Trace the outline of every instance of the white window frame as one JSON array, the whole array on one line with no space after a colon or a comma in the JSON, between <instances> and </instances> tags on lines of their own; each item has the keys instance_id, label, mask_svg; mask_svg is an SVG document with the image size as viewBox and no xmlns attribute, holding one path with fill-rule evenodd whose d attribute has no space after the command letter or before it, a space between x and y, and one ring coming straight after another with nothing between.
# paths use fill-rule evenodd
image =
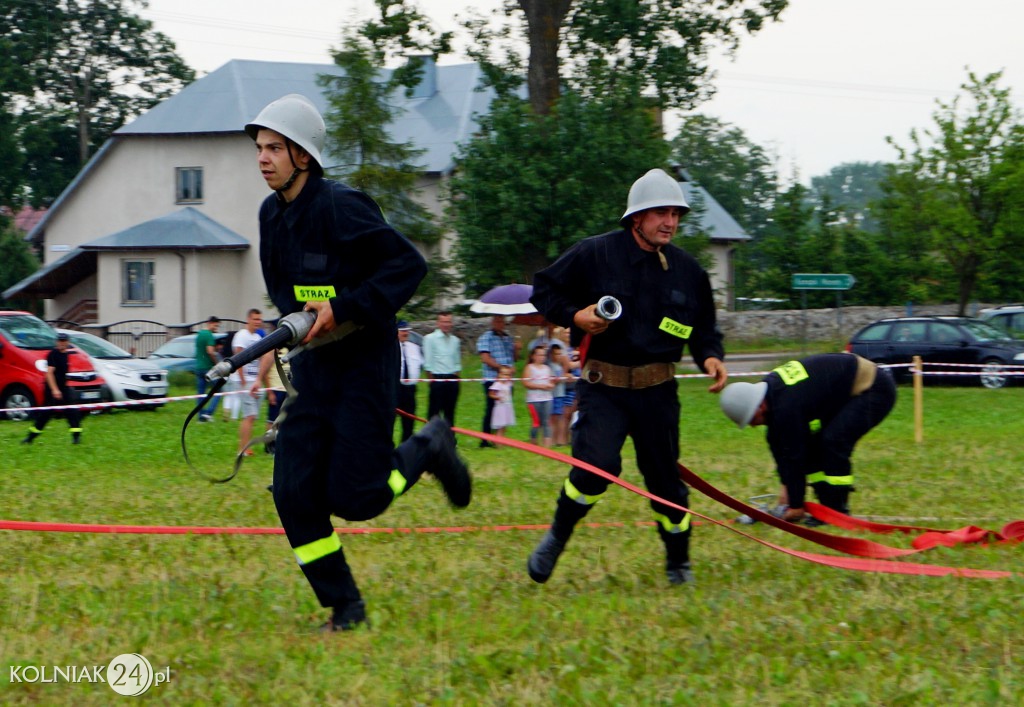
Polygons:
<instances>
[{"instance_id":1,"label":"white window frame","mask_svg":"<svg viewBox=\"0 0 1024 707\"><path fill-rule=\"evenodd\" d=\"M175 191L177 204L186 204L203 203L203 168L199 166L175 167Z\"/></svg>"}]
</instances>

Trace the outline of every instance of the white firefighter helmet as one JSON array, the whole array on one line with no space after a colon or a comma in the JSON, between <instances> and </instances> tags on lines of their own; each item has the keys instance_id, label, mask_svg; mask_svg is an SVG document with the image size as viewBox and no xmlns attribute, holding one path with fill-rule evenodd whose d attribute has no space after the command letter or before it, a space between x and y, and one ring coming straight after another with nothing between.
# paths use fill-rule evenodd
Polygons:
<instances>
[{"instance_id":1,"label":"white firefighter helmet","mask_svg":"<svg viewBox=\"0 0 1024 707\"><path fill-rule=\"evenodd\" d=\"M323 166L321 155L324 146L325 134L325 123L319 111L309 99L299 94L289 94L272 102L262 109L255 119L244 127L246 132L254 141L262 127L279 133L304 149L322 170Z\"/></svg>"},{"instance_id":2,"label":"white firefighter helmet","mask_svg":"<svg viewBox=\"0 0 1024 707\"><path fill-rule=\"evenodd\" d=\"M728 384L720 394L720 406L725 415L742 429L749 424L765 397L767 389L767 383L762 381L757 383L739 382Z\"/></svg>"},{"instance_id":3,"label":"white firefighter helmet","mask_svg":"<svg viewBox=\"0 0 1024 707\"><path fill-rule=\"evenodd\" d=\"M690 208L686 202L681 188L678 181L661 169L652 169L634 182L629 191L626 210L620 220L627 227L630 215L652 208L671 206L679 207L684 215L689 212Z\"/></svg>"}]
</instances>

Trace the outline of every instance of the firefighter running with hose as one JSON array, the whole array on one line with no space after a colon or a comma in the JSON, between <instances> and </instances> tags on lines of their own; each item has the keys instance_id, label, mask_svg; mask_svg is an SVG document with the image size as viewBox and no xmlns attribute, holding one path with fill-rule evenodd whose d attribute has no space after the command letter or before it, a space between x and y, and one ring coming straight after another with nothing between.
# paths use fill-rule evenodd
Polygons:
<instances>
[{"instance_id":1,"label":"firefighter running with hose","mask_svg":"<svg viewBox=\"0 0 1024 707\"><path fill-rule=\"evenodd\" d=\"M678 473L680 404L674 374L685 345L700 369L715 379L709 390L716 393L725 385L727 373L709 277L693 257L671 243L681 217L689 211L679 183L664 171L654 168L633 182L619 230L578 241L550 266L536 274L531 301L549 322L571 328L571 344L579 347L585 359L577 386L578 416L572 437L574 457L617 475L621 474L621 450L628 435L633 439L639 470L650 493L686 508L689 494ZM574 466L560 491L552 524L527 561L529 576L538 583L547 582L575 527L607 490L609 481ZM652 501L651 506L666 553L665 569L669 583L676 585L692 581L689 553L690 514ZM601 317L597 305L607 295L621 303L621 313L613 322Z\"/></svg>"},{"instance_id":2,"label":"firefighter running with hose","mask_svg":"<svg viewBox=\"0 0 1024 707\"><path fill-rule=\"evenodd\" d=\"M809 525L821 525L820 521L807 517L804 509L805 487L810 483L821 505L849 515L849 494L854 490L851 457L856 443L887 416L895 404L896 388L890 371L854 354L832 353L814 355L787 363L773 370L759 383L736 382L728 385L721 394L720 404L724 414L741 428L767 425L767 441L775 460L782 489L774 515L792 522L804 521Z\"/></svg>"},{"instance_id":3,"label":"firefighter running with hose","mask_svg":"<svg viewBox=\"0 0 1024 707\"><path fill-rule=\"evenodd\" d=\"M392 439L400 365L395 316L426 274L426 262L413 245L386 222L377 204L363 192L324 178L322 164L325 124L318 110L306 97L292 93L268 104L244 130L256 141L258 169L273 192L259 210L261 265L269 297L282 315L305 310L316 312L316 320L303 343L329 334L341 323L351 322L359 328L344 338L307 350L291 359L291 382L298 395L289 401L276 441L273 486L275 504L294 554L322 606L333 609L326 630L347 630L366 623L365 606L329 516L333 514L350 521L372 520L415 484L425 470L435 474L453 506L464 507L470 502L471 482L467 467L455 452L454 432L441 418L434 419L395 449Z\"/></svg>"}]
</instances>

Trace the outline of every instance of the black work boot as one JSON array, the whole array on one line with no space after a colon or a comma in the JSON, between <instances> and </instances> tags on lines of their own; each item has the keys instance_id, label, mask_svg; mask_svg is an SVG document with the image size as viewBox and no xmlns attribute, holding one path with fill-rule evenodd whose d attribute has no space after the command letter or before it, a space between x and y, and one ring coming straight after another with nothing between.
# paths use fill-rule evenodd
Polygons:
<instances>
[{"instance_id":1,"label":"black work boot","mask_svg":"<svg viewBox=\"0 0 1024 707\"><path fill-rule=\"evenodd\" d=\"M365 604L361 599L341 607L334 607L331 619L320 630L326 632L348 631L353 630L361 626L370 627L365 608Z\"/></svg>"},{"instance_id":2,"label":"black work boot","mask_svg":"<svg viewBox=\"0 0 1024 707\"><path fill-rule=\"evenodd\" d=\"M694 577L689 559L689 545L691 530L687 530L677 533L669 533L660 524L657 528L666 550L666 577L671 585L680 585L694 582Z\"/></svg>"},{"instance_id":3,"label":"black work boot","mask_svg":"<svg viewBox=\"0 0 1024 707\"><path fill-rule=\"evenodd\" d=\"M80 444L81 438L81 433L79 432L76 432L72 433L72 443L76 445Z\"/></svg>"},{"instance_id":4,"label":"black work boot","mask_svg":"<svg viewBox=\"0 0 1024 707\"><path fill-rule=\"evenodd\" d=\"M529 575L534 582L544 583L550 578L559 557L565 547L566 542L556 538L551 530L549 529L528 559L527 567Z\"/></svg>"},{"instance_id":5,"label":"black work boot","mask_svg":"<svg viewBox=\"0 0 1024 707\"><path fill-rule=\"evenodd\" d=\"M563 487L557 502L555 515L550 528L545 534L529 558L527 565L528 572L533 581L544 584L550 577L558 560L574 530L576 524L586 516L592 506L578 503L567 496Z\"/></svg>"},{"instance_id":6,"label":"black work boot","mask_svg":"<svg viewBox=\"0 0 1024 707\"><path fill-rule=\"evenodd\" d=\"M32 444L36 437L38 437L40 433L32 431L30 431L26 437L20 442L23 444L28 444L28 445Z\"/></svg>"},{"instance_id":7,"label":"black work boot","mask_svg":"<svg viewBox=\"0 0 1024 707\"><path fill-rule=\"evenodd\" d=\"M693 583L694 576L691 570L689 562L685 562L678 565L674 565L670 563L666 563L666 575L670 584L676 586L684 584Z\"/></svg>"},{"instance_id":8,"label":"black work boot","mask_svg":"<svg viewBox=\"0 0 1024 707\"><path fill-rule=\"evenodd\" d=\"M446 420L439 416L435 416L416 434L428 440L428 458L426 469L438 479L452 505L460 509L470 504L472 483L467 464L456 454L454 433Z\"/></svg>"}]
</instances>

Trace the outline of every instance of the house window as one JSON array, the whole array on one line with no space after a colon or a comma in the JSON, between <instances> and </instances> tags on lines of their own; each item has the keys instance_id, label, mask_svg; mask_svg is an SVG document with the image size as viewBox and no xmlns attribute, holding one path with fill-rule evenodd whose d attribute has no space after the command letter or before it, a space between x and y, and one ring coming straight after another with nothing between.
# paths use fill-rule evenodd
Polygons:
<instances>
[{"instance_id":1,"label":"house window","mask_svg":"<svg viewBox=\"0 0 1024 707\"><path fill-rule=\"evenodd\" d=\"M203 200L203 169L200 167L180 167L176 169L176 203L201 203Z\"/></svg>"},{"instance_id":2,"label":"house window","mask_svg":"<svg viewBox=\"0 0 1024 707\"><path fill-rule=\"evenodd\" d=\"M154 306L154 261L124 260L122 264L122 305L141 306Z\"/></svg>"}]
</instances>

